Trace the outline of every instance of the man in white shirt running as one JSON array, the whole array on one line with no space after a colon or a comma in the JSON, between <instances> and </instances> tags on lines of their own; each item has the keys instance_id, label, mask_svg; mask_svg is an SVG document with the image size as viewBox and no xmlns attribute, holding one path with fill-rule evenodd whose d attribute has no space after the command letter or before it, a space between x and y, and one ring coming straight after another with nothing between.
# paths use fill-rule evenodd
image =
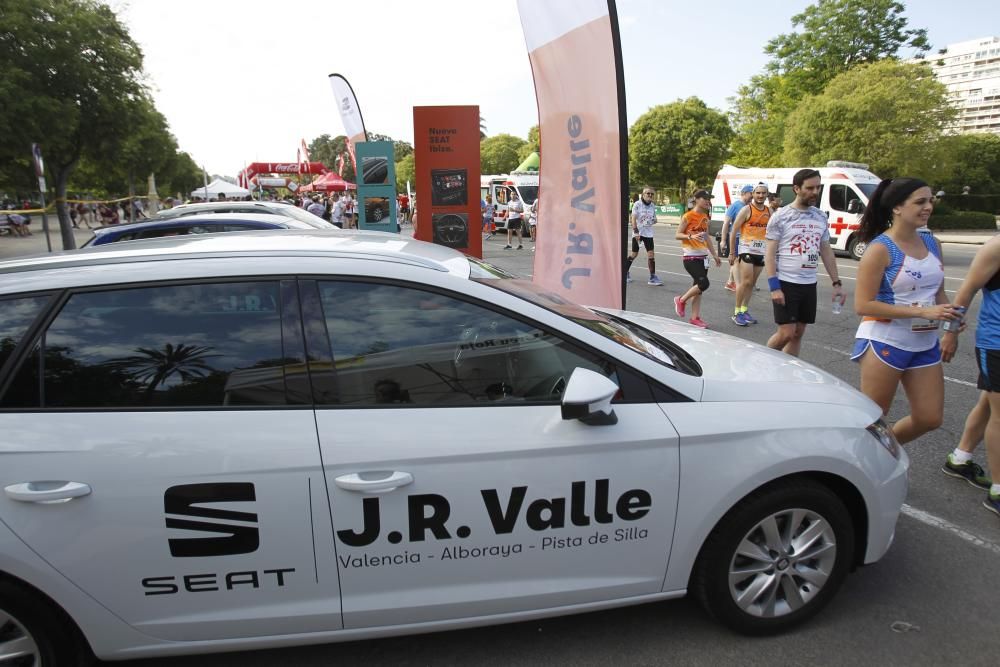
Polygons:
<instances>
[{"instance_id":1,"label":"man in white shirt running","mask_svg":"<svg viewBox=\"0 0 1000 667\"><path fill-rule=\"evenodd\" d=\"M656 193L652 187L646 186L643 190L641 196L632 206L630 220L632 230L631 253L626 260L626 281L631 283L630 266L639 253L640 241L646 250L649 274L648 285L653 286L662 286L662 281L657 275L655 269L654 236L653 226L656 222L655 206L652 201Z\"/></svg>"},{"instance_id":2,"label":"man in white shirt running","mask_svg":"<svg viewBox=\"0 0 1000 667\"><path fill-rule=\"evenodd\" d=\"M802 338L807 325L815 322L817 302L817 268L820 257L832 281L833 299L843 304L845 299L829 235L828 221L824 213L815 206L821 191L820 173L813 169L801 169L793 175L793 187L796 197L794 202L780 209L770 217L766 230L765 266L777 330L768 341L767 346L794 356L799 356Z\"/></svg>"}]
</instances>

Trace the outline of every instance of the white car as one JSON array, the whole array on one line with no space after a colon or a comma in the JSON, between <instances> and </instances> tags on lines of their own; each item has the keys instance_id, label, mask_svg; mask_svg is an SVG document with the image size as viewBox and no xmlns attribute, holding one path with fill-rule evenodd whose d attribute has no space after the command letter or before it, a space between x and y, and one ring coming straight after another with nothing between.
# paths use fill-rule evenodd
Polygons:
<instances>
[{"instance_id":1,"label":"white car","mask_svg":"<svg viewBox=\"0 0 1000 667\"><path fill-rule=\"evenodd\" d=\"M741 633L760 634L784 630L812 616L833 596L848 571L886 554L906 491L908 459L880 418L879 407L851 387L807 363L728 336L649 315L583 308L447 248L382 234L276 231L141 241L0 263L0 656L25 655L27 664L79 664L87 655L120 659L340 641L499 623L696 595L715 618Z\"/></svg>"}]
</instances>

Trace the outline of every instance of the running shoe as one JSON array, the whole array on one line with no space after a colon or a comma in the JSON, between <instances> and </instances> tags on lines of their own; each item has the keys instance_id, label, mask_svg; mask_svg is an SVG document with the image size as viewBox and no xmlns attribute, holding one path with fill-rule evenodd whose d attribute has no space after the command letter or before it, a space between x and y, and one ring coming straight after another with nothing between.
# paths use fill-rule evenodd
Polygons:
<instances>
[{"instance_id":1,"label":"running shoe","mask_svg":"<svg viewBox=\"0 0 1000 667\"><path fill-rule=\"evenodd\" d=\"M516 248L519 250L523 249L523 245L520 245Z\"/></svg>"},{"instance_id":2,"label":"running shoe","mask_svg":"<svg viewBox=\"0 0 1000 667\"><path fill-rule=\"evenodd\" d=\"M992 483L991 479L986 474L982 467L973 461L968 461L962 464L957 464L953 462L953 454L950 453L941 469L944 474L967 481L971 485L977 488L989 489Z\"/></svg>"},{"instance_id":3,"label":"running shoe","mask_svg":"<svg viewBox=\"0 0 1000 667\"><path fill-rule=\"evenodd\" d=\"M685 317L686 305L682 300L680 296L675 296L673 300L675 311L678 317L683 318Z\"/></svg>"},{"instance_id":4,"label":"running shoe","mask_svg":"<svg viewBox=\"0 0 1000 667\"><path fill-rule=\"evenodd\" d=\"M700 318L693 318L689 321L691 325L705 329L709 328L707 323Z\"/></svg>"},{"instance_id":5,"label":"running shoe","mask_svg":"<svg viewBox=\"0 0 1000 667\"><path fill-rule=\"evenodd\" d=\"M731 317L732 321L738 326L745 327L749 325L749 322L747 321L744 313L740 312L735 314Z\"/></svg>"},{"instance_id":6,"label":"running shoe","mask_svg":"<svg viewBox=\"0 0 1000 667\"><path fill-rule=\"evenodd\" d=\"M759 323L750 313L748 310L743 312L744 320L751 325Z\"/></svg>"},{"instance_id":7,"label":"running shoe","mask_svg":"<svg viewBox=\"0 0 1000 667\"><path fill-rule=\"evenodd\" d=\"M509 244L505 245L504 249L510 249L513 247Z\"/></svg>"},{"instance_id":8,"label":"running shoe","mask_svg":"<svg viewBox=\"0 0 1000 667\"><path fill-rule=\"evenodd\" d=\"M983 506L987 509L996 514L1000 516L1000 495L988 494L986 499L983 502Z\"/></svg>"},{"instance_id":9,"label":"running shoe","mask_svg":"<svg viewBox=\"0 0 1000 667\"><path fill-rule=\"evenodd\" d=\"M663 284L662 280L655 274L652 274L649 279L647 284L653 286L662 286Z\"/></svg>"},{"instance_id":10,"label":"running shoe","mask_svg":"<svg viewBox=\"0 0 1000 667\"><path fill-rule=\"evenodd\" d=\"M735 283L735 282L730 281L725 284L724 288L729 291L734 292L736 291L737 287Z\"/></svg>"},{"instance_id":11,"label":"running shoe","mask_svg":"<svg viewBox=\"0 0 1000 667\"><path fill-rule=\"evenodd\" d=\"M633 281L629 270L626 275L626 282L628 283L632 283Z\"/></svg>"}]
</instances>

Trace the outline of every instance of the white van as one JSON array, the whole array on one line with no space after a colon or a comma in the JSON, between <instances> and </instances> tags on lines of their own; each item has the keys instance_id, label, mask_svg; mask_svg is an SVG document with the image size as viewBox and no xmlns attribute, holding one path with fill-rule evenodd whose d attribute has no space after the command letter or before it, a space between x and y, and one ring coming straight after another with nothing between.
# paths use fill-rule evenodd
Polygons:
<instances>
[{"instance_id":1,"label":"white van","mask_svg":"<svg viewBox=\"0 0 1000 667\"><path fill-rule=\"evenodd\" d=\"M829 161L825 167L811 167L820 172L822 187L818 206L829 218L831 245L837 251L846 253L855 259L860 259L867 244L860 241L857 234L859 218L880 180L877 176L870 172L866 164L837 161ZM726 164L722 167L715 180L712 191L712 231L724 221L725 211L733 201L738 201L741 187L762 182L767 184L770 192L775 192L782 198L782 206L791 203L795 197L792 185L792 176L803 167L781 168L742 168Z\"/></svg>"},{"instance_id":2,"label":"white van","mask_svg":"<svg viewBox=\"0 0 1000 667\"><path fill-rule=\"evenodd\" d=\"M516 191L524 204L525 210L535 201L538 195L539 179L539 173L534 172L516 172L509 175L504 175L490 178L490 193L493 197L495 208L494 222L498 230L505 230L507 223L506 211L511 192Z\"/></svg>"}]
</instances>

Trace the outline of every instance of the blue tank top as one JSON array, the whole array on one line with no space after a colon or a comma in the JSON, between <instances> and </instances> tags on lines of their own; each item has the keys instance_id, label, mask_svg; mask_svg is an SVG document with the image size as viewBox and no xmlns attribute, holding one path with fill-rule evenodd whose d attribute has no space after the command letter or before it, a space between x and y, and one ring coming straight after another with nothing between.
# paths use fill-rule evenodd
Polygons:
<instances>
[{"instance_id":1,"label":"blue tank top","mask_svg":"<svg viewBox=\"0 0 1000 667\"><path fill-rule=\"evenodd\" d=\"M1000 272L997 272L982 289L983 299L980 309L976 333L976 346L981 349L992 350L1000 350Z\"/></svg>"}]
</instances>

